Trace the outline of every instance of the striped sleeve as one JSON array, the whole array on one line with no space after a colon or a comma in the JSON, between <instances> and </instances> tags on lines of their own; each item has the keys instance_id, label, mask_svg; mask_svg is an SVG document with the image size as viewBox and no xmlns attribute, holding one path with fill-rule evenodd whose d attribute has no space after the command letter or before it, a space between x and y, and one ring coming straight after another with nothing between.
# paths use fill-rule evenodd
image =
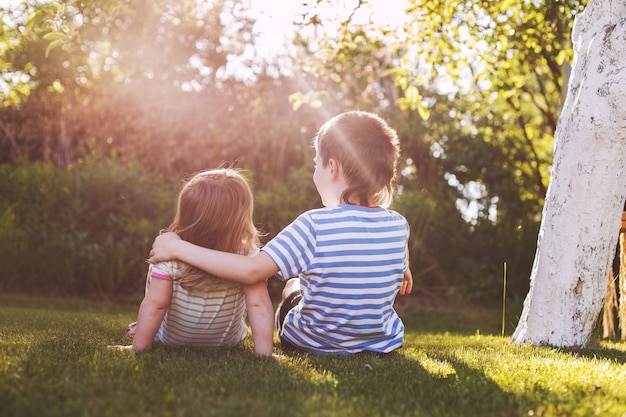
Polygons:
<instances>
[{"instance_id":1,"label":"striped sleeve","mask_svg":"<svg viewBox=\"0 0 626 417\"><path fill-rule=\"evenodd\" d=\"M150 270L149 275L152 278L161 280L172 281L176 271L175 265L171 262L162 262L160 263L154 264L150 266Z\"/></svg>"},{"instance_id":2,"label":"striped sleeve","mask_svg":"<svg viewBox=\"0 0 626 417\"><path fill-rule=\"evenodd\" d=\"M304 213L288 226L284 229L261 250L265 252L272 258L279 268L278 279L285 280L296 275L303 271L308 270L315 256L316 248L315 246L316 232L315 226L309 213Z\"/></svg>"}]
</instances>

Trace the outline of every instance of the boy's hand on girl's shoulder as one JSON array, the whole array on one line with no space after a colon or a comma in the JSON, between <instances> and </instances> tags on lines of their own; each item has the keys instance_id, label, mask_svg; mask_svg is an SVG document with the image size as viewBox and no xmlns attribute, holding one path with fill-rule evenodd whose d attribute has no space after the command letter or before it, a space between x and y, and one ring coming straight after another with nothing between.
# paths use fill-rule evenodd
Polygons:
<instances>
[{"instance_id":1,"label":"boy's hand on girl's shoulder","mask_svg":"<svg viewBox=\"0 0 626 417\"><path fill-rule=\"evenodd\" d=\"M166 232L156 237L153 243L152 247L148 261L153 264L165 261L172 260L174 251L173 245L178 241L182 240L176 233L170 232Z\"/></svg>"}]
</instances>

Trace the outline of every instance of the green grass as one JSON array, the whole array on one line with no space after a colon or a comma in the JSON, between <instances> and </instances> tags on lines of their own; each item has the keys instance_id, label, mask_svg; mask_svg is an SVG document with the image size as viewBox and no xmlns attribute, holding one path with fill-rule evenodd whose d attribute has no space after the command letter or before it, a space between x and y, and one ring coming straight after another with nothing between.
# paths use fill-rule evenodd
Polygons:
<instances>
[{"instance_id":1,"label":"green grass","mask_svg":"<svg viewBox=\"0 0 626 417\"><path fill-rule=\"evenodd\" d=\"M338 416L626 416L626 344L603 342L593 348L579 351L511 345L508 337L499 337L498 311L404 308L408 327L405 346L399 352L383 358L371 355L357 355L349 357L296 355L283 362L256 358L249 342L238 348L217 351L175 350L159 346L142 355L108 350L106 344L126 343L122 335L127 324L135 318L137 305L123 306L83 301L0 296L0 416Z\"/></svg>"}]
</instances>

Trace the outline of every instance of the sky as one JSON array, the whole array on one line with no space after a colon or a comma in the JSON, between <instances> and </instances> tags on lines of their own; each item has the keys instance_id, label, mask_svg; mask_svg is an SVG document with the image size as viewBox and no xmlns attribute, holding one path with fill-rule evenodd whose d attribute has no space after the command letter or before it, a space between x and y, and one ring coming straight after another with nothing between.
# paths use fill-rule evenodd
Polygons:
<instances>
[{"instance_id":1,"label":"sky","mask_svg":"<svg viewBox=\"0 0 626 417\"><path fill-rule=\"evenodd\" d=\"M311 5L316 3L316 0L249 0L252 11L257 20L256 28L267 42L268 47L281 44L284 36L292 27L291 23L298 13L302 13L307 3ZM356 18L365 16L369 9L373 10L375 18L382 21L399 22L402 18L409 0L365 0L362 8L365 12L357 14ZM332 5L322 4L317 6L321 17L337 15L347 16L360 0L332 0ZM21 0L0 0L0 7L9 7L16 4Z\"/></svg>"},{"instance_id":2,"label":"sky","mask_svg":"<svg viewBox=\"0 0 626 417\"><path fill-rule=\"evenodd\" d=\"M251 9L257 21L255 29L260 36L262 50L269 53L277 51L284 47L284 39L293 29L292 21L307 9L303 4L316 4L315 0L250 0ZM400 25L404 17L404 12L408 4L408 0L368 0L354 16L355 21L366 21L371 13L375 21ZM331 5L324 3L316 6L316 10L323 21L325 29L332 33L333 27L326 19L336 17L348 17L358 2L358 0L333 0Z\"/></svg>"},{"instance_id":3,"label":"sky","mask_svg":"<svg viewBox=\"0 0 626 417\"><path fill-rule=\"evenodd\" d=\"M288 39L294 30L293 20L300 20L303 13L315 5L315 10L323 23L323 29L331 34L335 29L332 22L333 18L347 18L353 11L359 0L332 0L331 4L324 2L316 5L317 0L247 0L250 5L251 14L256 19L255 30L257 34L256 56L260 56L269 61L287 48ZM391 24L400 28L404 17L404 12L408 4L408 0L362 0L363 4L353 16L353 20L359 22L366 22L371 16L374 21ZM0 7L9 7L17 3L21 0L0 0Z\"/></svg>"},{"instance_id":4,"label":"sky","mask_svg":"<svg viewBox=\"0 0 626 417\"><path fill-rule=\"evenodd\" d=\"M250 48L249 53L239 57L232 57L232 61L224 73L234 75L244 80L255 78L255 72L245 60L250 59L254 62L270 62L277 63L281 73L289 74L291 62L287 60L275 60L276 56L290 49L289 39L296 30L303 30L294 26L293 21L302 22L302 14L308 11L310 16L313 10L322 21L321 29L331 36L336 29L336 22L347 19L354 11L355 7L359 4L359 0L335 0L319 3L315 0L248 0L252 16L256 21L254 29L256 36L255 49ZM409 0L361 0L363 4L352 17L353 21L358 23L372 20L379 23L388 23L401 29ZM304 30L313 30L310 26ZM271 73L272 69L266 69Z\"/></svg>"}]
</instances>

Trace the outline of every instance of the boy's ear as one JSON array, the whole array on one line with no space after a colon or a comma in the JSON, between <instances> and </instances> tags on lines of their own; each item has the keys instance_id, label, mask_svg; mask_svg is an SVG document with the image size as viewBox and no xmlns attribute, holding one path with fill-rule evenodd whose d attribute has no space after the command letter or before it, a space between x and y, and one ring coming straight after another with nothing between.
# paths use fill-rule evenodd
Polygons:
<instances>
[{"instance_id":1,"label":"boy's ear","mask_svg":"<svg viewBox=\"0 0 626 417\"><path fill-rule=\"evenodd\" d=\"M340 174L340 166L337 162L337 161L331 158L330 160L329 158L328 164L330 169L330 173L333 180L337 179Z\"/></svg>"}]
</instances>

